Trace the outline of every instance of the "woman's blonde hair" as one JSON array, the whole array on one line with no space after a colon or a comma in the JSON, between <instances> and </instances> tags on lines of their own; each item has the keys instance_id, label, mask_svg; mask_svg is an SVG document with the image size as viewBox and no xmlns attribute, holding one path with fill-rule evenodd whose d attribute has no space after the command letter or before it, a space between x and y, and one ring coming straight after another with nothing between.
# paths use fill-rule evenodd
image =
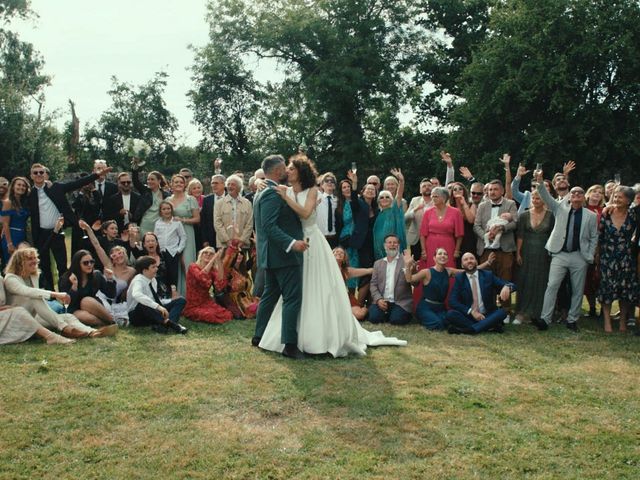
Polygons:
<instances>
[{"instance_id":1,"label":"woman's blonde hair","mask_svg":"<svg viewBox=\"0 0 640 480\"><path fill-rule=\"evenodd\" d=\"M37 249L30 247L15 250L9 260L5 270L6 273L14 274L19 276L23 276L25 269L27 261L34 257L39 258L39 255Z\"/></svg>"}]
</instances>

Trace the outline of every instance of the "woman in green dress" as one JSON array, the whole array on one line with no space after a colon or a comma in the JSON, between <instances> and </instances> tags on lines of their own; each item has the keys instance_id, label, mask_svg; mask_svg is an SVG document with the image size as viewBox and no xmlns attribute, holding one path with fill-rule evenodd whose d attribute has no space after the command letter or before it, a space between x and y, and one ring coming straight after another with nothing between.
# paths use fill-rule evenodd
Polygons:
<instances>
[{"instance_id":1,"label":"woman in green dress","mask_svg":"<svg viewBox=\"0 0 640 480\"><path fill-rule=\"evenodd\" d=\"M189 267L196 259L196 245L194 225L200 224L200 211L198 203L196 199L190 195L186 194L186 180L182 175L178 174L172 177L171 185L173 193L167 200L174 206L174 218L182 223L187 236L186 246L182 254L182 260L178 278L178 292L184 297L186 293L186 272Z\"/></svg>"},{"instance_id":2,"label":"woman in green dress","mask_svg":"<svg viewBox=\"0 0 640 480\"><path fill-rule=\"evenodd\" d=\"M153 232L155 227L155 223L159 218L159 204L169 195L163 190L166 185L166 181L161 173L157 171L152 171L148 173L146 186L140 181L136 167L133 171L132 177L134 186L141 196L133 216L133 220L139 224L141 234L143 235L148 232Z\"/></svg>"},{"instance_id":3,"label":"woman in green dress","mask_svg":"<svg viewBox=\"0 0 640 480\"><path fill-rule=\"evenodd\" d=\"M519 266L517 286L518 284L516 318L512 324L517 325L521 323L526 319L540 318L546 288L549 274L550 257L545 249L545 245L554 226L554 218L552 212L547 210L538 192L534 190L531 195L531 207L518 218L517 229L517 246L516 259Z\"/></svg>"}]
</instances>

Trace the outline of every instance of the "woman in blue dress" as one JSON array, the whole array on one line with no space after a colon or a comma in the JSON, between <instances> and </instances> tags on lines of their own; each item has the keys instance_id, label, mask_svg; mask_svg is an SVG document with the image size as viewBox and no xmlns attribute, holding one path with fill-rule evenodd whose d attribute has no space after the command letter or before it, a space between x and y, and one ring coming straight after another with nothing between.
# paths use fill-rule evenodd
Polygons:
<instances>
[{"instance_id":1,"label":"woman in blue dress","mask_svg":"<svg viewBox=\"0 0 640 480\"><path fill-rule=\"evenodd\" d=\"M11 181L7 198L2 203L2 210L0 214L2 221L2 252L5 264L20 243L26 240L27 220L29 216L29 211L26 207L25 202L30 190L29 183L25 177L16 177Z\"/></svg>"},{"instance_id":2,"label":"woman in blue dress","mask_svg":"<svg viewBox=\"0 0 640 480\"><path fill-rule=\"evenodd\" d=\"M414 284L422 281L422 298L416 306L415 316L421 324L429 330L443 330L447 328L446 321L446 301L450 285L449 278L464 270L446 267L449 260L447 249L440 247L435 250L433 267L424 269L414 274L413 270L416 264L409 249L404 251L405 275L407 282ZM489 268L494 259L496 254L491 254L486 262L480 265L480 269Z\"/></svg>"}]
</instances>

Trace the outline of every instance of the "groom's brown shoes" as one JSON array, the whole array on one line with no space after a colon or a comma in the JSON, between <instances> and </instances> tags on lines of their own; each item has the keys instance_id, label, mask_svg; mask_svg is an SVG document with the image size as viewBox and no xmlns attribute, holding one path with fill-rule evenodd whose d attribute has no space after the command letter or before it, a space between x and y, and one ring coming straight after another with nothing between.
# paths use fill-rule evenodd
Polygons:
<instances>
[{"instance_id":1,"label":"groom's brown shoes","mask_svg":"<svg viewBox=\"0 0 640 480\"><path fill-rule=\"evenodd\" d=\"M296 360L302 360L306 358L304 354L299 350L295 344L286 344L282 352L283 356Z\"/></svg>"}]
</instances>

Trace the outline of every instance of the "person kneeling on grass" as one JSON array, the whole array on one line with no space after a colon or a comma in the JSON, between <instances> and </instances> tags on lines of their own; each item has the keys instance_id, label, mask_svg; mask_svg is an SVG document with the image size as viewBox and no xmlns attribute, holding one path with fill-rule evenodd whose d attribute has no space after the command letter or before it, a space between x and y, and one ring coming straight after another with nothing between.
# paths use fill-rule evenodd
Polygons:
<instances>
[{"instance_id":1,"label":"person kneeling on grass","mask_svg":"<svg viewBox=\"0 0 640 480\"><path fill-rule=\"evenodd\" d=\"M186 302L184 298L180 297L174 299L163 305L157 292L157 282L155 277L158 269L158 265L155 259L149 256L142 256L136 262L135 266L137 274L133 279L128 289L127 298L130 325L135 326L151 326L153 330L159 333L167 333L171 331L182 334L187 334L187 329L178 323L181 314Z\"/></svg>"}]
</instances>

